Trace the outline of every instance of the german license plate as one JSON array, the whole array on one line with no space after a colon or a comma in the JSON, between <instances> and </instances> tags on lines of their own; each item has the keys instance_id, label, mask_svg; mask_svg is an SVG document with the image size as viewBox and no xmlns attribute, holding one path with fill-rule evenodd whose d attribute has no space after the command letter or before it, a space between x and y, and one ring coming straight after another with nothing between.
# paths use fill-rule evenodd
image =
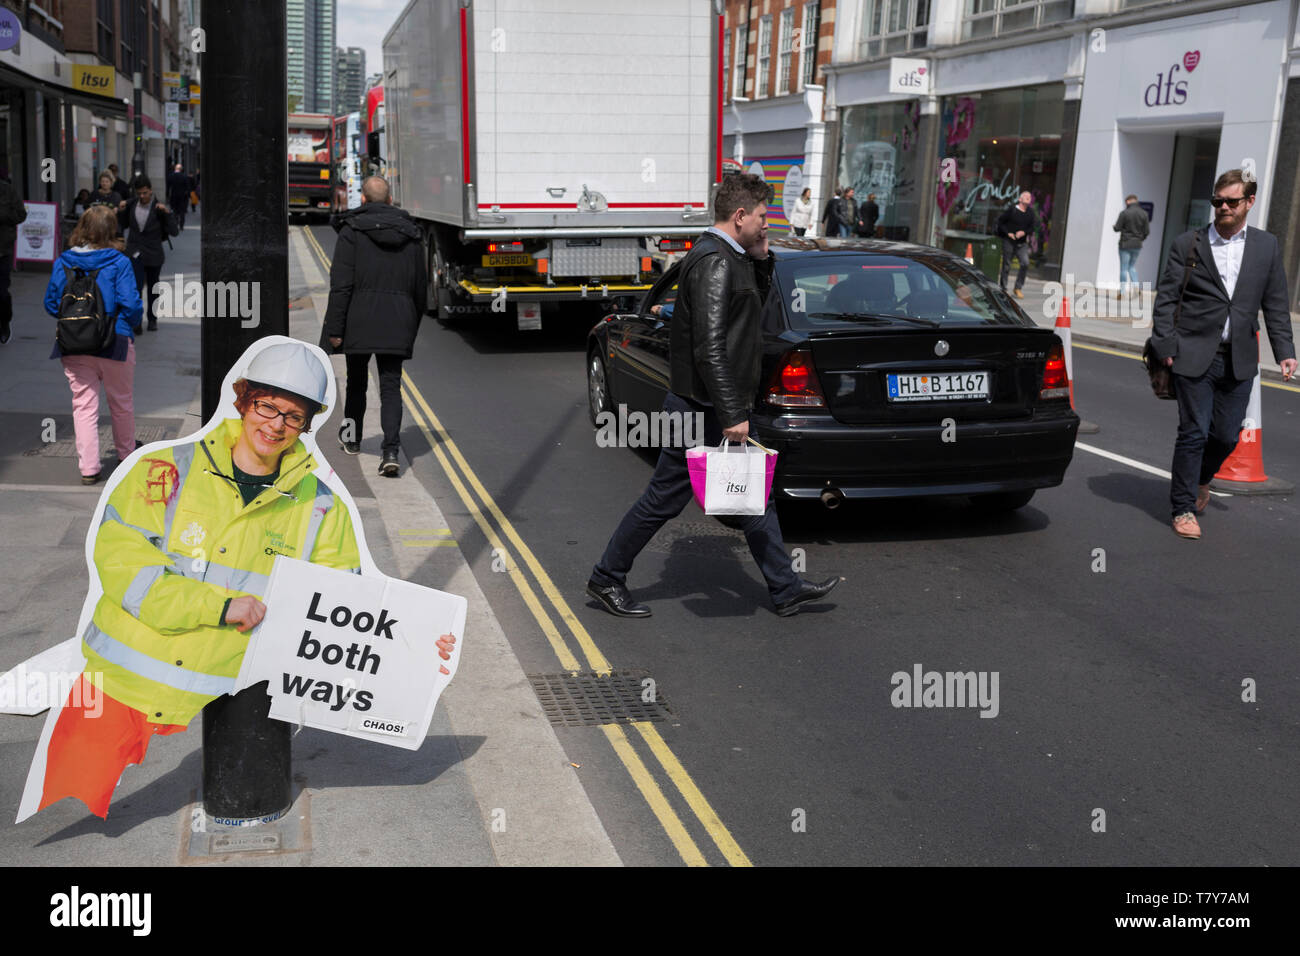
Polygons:
<instances>
[{"instance_id":1,"label":"german license plate","mask_svg":"<svg viewBox=\"0 0 1300 956\"><path fill-rule=\"evenodd\" d=\"M523 266L528 267L534 265L534 258L528 253L513 253L511 254L490 254L482 256L482 266L487 267L512 266Z\"/></svg>"},{"instance_id":2,"label":"german license plate","mask_svg":"<svg viewBox=\"0 0 1300 956\"><path fill-rule=\"evenodd\" d=\"M938 373L887 374L888 398L890 402L911 402L945 400L987 399L989 395L989 372L942 372Z\"/></svg>"}]
</instances>

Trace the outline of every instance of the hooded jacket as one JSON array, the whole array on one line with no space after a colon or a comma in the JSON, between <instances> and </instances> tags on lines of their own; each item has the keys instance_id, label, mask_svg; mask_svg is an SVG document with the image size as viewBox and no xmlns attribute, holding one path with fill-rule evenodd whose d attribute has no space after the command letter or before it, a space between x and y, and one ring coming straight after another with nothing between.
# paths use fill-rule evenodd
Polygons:
<instances>
[{"instance_id":1,"label":"hooded jacket","mask_svg":"<svg viewBox=\"0 0 1300 956\"><path fill-rule=\"evenodd\" d=\"M427 272L421 230L406 212L388 203L366 203L357 209L336 217L334 225L339 234L330 271L330 294L320 344L326 352L397 354L410 359L420 322L427 305ZM328 341L332 337L343 338L341 349L333 349Z\"/></svg>"},{"instance_id":2,"label":"hooded jacket","mask_svg":"<svg viewBox=\"0 0 1300 956\"><path fill-rule=\"evenodd\" d=\"M232 477L232 452L244 424L229 418L194 442L174 445L140 458L110 495L95 539L93 559L103 591L82 640L87 672L109 697L145 714L150 722L184 725L209 701L233 688L250 635L222 622L228 599L245 595L264 597L276 554L359 573L361 557L347 505L314 473L317 463L300 439L282 456L276 482L245 506Z\"/></svg>"},{"instance_id":3,"label":"hooded jacket","mask_svg":"<svg viewBox=\"0 0 1300 956\"><path fill-rule=\"evenodd\" d=\"M106 316L117 316L115 328L119 340L133 340L133 327L141 321L142 303L130 261L115 248L85 249L80 248L64 251L54 263L44 302L47 313L56 317L72 269L99 270L96 281L102 295ZM61 353L56 344L56 355Z\"/></svg>"}]
</instances>

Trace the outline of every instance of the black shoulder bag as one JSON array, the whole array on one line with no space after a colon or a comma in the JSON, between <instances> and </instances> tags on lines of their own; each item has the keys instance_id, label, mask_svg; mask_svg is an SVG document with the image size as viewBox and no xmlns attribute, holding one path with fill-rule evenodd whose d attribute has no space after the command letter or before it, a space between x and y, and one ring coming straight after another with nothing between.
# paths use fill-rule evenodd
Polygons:
<instances>
[{"instance_id":1,"label":"black shoulder bag","mask_svg":"<svg viewBox=\"0 0 1300 956\"><path fill-rule=\"evenodd\" d=\"M1142 360L1148 374L1152 390L1158 399L1173 400L1176 396L1173 385L1171 369L1159 358L1155 355L1150 336L1145 342L1142 353ZM1183 279L1173 318L1174 328L1176 332L1183 302L1183 298L1191 273L1197 262L1197 245L1199 238L1199 231L1193 242L1185 264Z\"/></svg>"}]
</instances>

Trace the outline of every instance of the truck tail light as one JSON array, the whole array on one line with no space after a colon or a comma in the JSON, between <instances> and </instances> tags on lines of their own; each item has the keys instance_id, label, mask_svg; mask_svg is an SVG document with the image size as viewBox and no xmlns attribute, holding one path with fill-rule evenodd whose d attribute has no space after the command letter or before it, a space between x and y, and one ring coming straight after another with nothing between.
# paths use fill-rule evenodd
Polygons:
<instances>
[{"instance_id":1,"label":"truck tail light","mask_svg":"<svg viewBox=\"0 0 1300 956\"><path fill-rule=\"evenodd\" d=\"M805 349L795 349L788 353L779 363L770 380L766 394L766 400L769 404L781 407L824 407L826 403L809 351Z\"/></svg>"},{"instance_id":2,"label":"truck tail light","mask_svg":"<svg viewBox=\"0 0 1300 956\"><path fill-rule=\"evenodd\" d=\"M640 271L643 273L647 273L651 271L652 267L652 261L650 257L640 257Z\"/></svg>"},{"instance_id":3,"label":"truck tail light","mask_svg":"<svg viewBox=\"0 0 1300 956\"><path fill-rule=\"evenodd\" d=\"M660 239L658 245L659 250L665 252L689 251L693 246L693 240L689 239Z\"/></svg>"},{"instance_id":4,"label":"truck tail light","mask_svg":"<svg viewBox=\"0 0 1300 956\"><path fill-rule=\"evenodd\" d=\"M1053 399L1069 399L1069 384L1063 345L1057 340L1049 347L1043 373L1042 386L1040 390L1040 400Z\"/></svg>"},{"instance_id":5,"label":"truck tail light","mask_svg":"<svg viewBox=\"0 0 1300 956\"><path fill-rule=\"evenodd\" d=\"M516 241L514 242L488 242L488 253L516 253L524 251L523 243Z\"/></svg>"},{"instance_id":6,"label":"truck tail light","mask_svg":"<svg viewBox=\"0 0 1300 956\"><path fill-rule=\"evenodd\" d=\"M535 260L536 271L540 275L544 275L548 273L549 269L549 260L546 258L539 258Z\"/></svg>"}]
</instances>

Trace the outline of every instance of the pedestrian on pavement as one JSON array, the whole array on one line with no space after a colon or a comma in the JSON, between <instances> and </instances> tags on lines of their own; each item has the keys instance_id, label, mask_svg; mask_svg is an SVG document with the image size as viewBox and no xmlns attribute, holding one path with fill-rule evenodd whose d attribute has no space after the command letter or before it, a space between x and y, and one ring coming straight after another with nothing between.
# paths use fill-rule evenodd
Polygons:
<instances>
[{"instance_id":1,"label":"pedestrian on pavement","mask_svg":"<svg viewBox=\"0 0 1300 956\"><path fill-rule=\"evenodd\" d=\"M833 195L827 202L824 208L823 215L820 220L823 226L823 237L828 238L835 238L841 236L841 224L843 220L843 191L842 187L837 187Z\"/></svg>"},{"instance_id":2,"label":"pedestrian on pavement","mask_svg":"<svg viewBox=\"0 0 1300 956\"><path fill-rule=\"evenodd\" d=\"M73 217L79 220L80 216L88 209L91 204L90 191L83 188L78 193L74 201L72 212Z\"/></svg>"},{"instance_id":3,"label":"pedestrian on pavement","mask_svg":"<svg viewBox=\"0 0 1300 956\"><path fill-rule=\"evenodd\" d=\"M1209 504L1211 480L1237 445L1259 360L1257 316L1262 309L1269 339L1285 381L1293 377L1297 366L1289 308L1289 297L1280 244L1272 233L1246 225L1246 217L1254 204L1257 186L1254 176L1232 168L1217 178L1213 193L1214 221L1207 227L1183 233L1171 245L1154 304L1151 344L1156 357L1169 366L1180 413L1171 469L1172 526L1178 535L1195 540L1202 535L1197 517Z\"/></svg>"},{"instance_id":4,"label":"pedestrian on pavement","mask_svg":"<svg viewBox=\"0 0 1300 956\"><path fill-rule=\"evenodd\" d=\"M1014 291L1017 298L1025 298L1022 289L1025 282L1029 263L1029 240L1038 227L1038 219L1032 207L1032 194L1027 191L1021 193L1016 204L1005 209L996 222L996 234L1002 238L1002 261L1000 277L1000 284L1005 292L1012 258L1019 260L1019 266Z\"/></svg>"},{"instance_id":5,"label":"pedestrian on pavement","mask_svg":"<svg viewBox=\"0 0 1300 956\"><path fill-rule=\"evenodd\" d=\"M811 199L811 188L805 188L800 196L794 203L789 221L796 236L805 236L807 229L811 224L811 218L813 210Z\"/></svg>"},{"instance_id":6,"label":"pedestrian on pavement","mask_svg":"<svg viewBox=\"0 0 1300 956\"><path fill-rule=\"evenodd\" d=\"M166 181L167 189L167 201L175 217L178 232L183 230L192 185L189 177L184 173L182 164L177 161L172 172L168 173Z\"/></svg>"},{"instance_id":7,"label":"pedestrian on pavement","mask_svg":"<svg viewBox=\"0 0 1300 956\"><path fill-rule=\"evenodd\" d=\"M90 197L90 204L108 206L116 213L118 206L124 200L114 187L114 175L108 170L104 170L98 178L98 188Z\"/></svg>"},{"instance_id":8,"label":"pedestrian on pavement","mask_svg":"<svg viewBox=\"0 0 1300 956\"><path fill-rule=\"evenodd\" d=\"M113 178L113 182L112 189L119 194L119 201L129 201L132 197L132 191L128 183L120 177L117 164L111 164L106 168L111 174Z\"/></svg>"},{"instance_id":9,"label":"pedestrian on pavement","mask_svg":"<svg viewBox=\"0 0 1300 956\"><path fill-rule=\"evenodd\" d=\"M95 204L82 215L70 238L70 247L55 261L43 303L48 314L57 316L71 270L95 271L106 317L115 318L115 337L112 345L96 355L64 355L56 342L51 358L60 357L72 392L74 431L82 484L91 485L101 478L99 434L99 389L102 384L110 408L115 449L120 462L136 449L133 397L135 357L133 330L140 321L142 307L130 261L113 245L117 232L117 218L109 207Z\"/></svg>"},{"instance_id":10,"label":"pedestrian on pavement","mask_svg":"<svg viewBox=\"0 0 1300 956\"><path fill-rule=\"evenodd\" d=\"M858 222L858 235L864 237L874 237L876 226L880 213L879 206L876 201L875 193L869 193L866 201L859 207Z\"/></svg>"},{"instance_id":11,"label":"pedestrian on pavement","mask_svg":"<svg viewBox=\"0 0 1300 956\"><path fill-rule=\"evenodd\" d=\"M856 231L858 219L858 205L854 197L854 189L850 187L844 190L842 201L840 232L841 237L852 237Z\"/></svg>"},{"instance_id":12,"label":"pedestrian on pavement","mask_svg":"<svg viewBox=\"0 0 1300 956\"><path fill-rule=\"evenodd\" d=\"M402 413L400 387L402 362L412 357L413 346L427 303L427 275L421 231L409 214L391 204L388 182L374 175L362 183L361 207L339 215L333 221L338 237L330 273L330 292L320 347L346 354L347 379L343 421L339 433L340 445L347 454L358 455L366 406L367 372L370 356L374 354L378 371L383 437L379 474L389 477L397 477Z\"/></svg>"},{"instance_id":13,"label":"pedestrian on pavement","mask_svg":"<svg viewBox=\"0 0 1300 956\"><path fill-rule=\"evenodd\" d=\"M201 171L197 168L193 178L192 187L189 199L190 203L190 212L196 211L201 198L200 185Z\"/></svg>"},{"instance_id":14,"label":"pedestrian on pavement","mask_svg":"<svg viewBox=\"0 0 1300 956\"><path fill-rule=\"evenodd\" d=\"M0 164L0 345L8 344L11 336L11 323L13 316L12 298L10 292L10 284L12 261L17 234L17 226L27 218L27 212L22 198L10 182L8 168Z\"/></svg>"},{"instance_id":15,"label":"pedestrian on pavement","mask_svg":"<svg viewBox=\"0 0 1300 956\"><path fill-rule=\"evenodd\" d=\"M1134 193L1125 198L1125 209L1121 211L1112 229L1120 234L1119 242L1120 274L1120 298L1124 296L1126 284L1131 295L1133 286L1139 286L1136 264L1143 242L1149 234L1149 218Z\"/></svg>"},{"instance_id":16,"label":"pedestrian on pavement","mask_svg":"<svg viewBox=\"0 0 1300 956\"><path fill-rule=\"evenodd\" d=\"M761 310L770 286L774 262L766 241L766 208L773 191L760 177L749 174L726 176L714 199L714 226L707 230L682 262L670 340L670 388L663 405L665 413L702 414L705 443L717 446L724 438L744 444L750 433L749 416L758 387L762 349ZM693 497L683 444L662 447L650 484L616 529L587 583L587 593L612 614L623 617L648 617L651 610L633 601L625 579L639 553L661 527L684 509ZM785 548L774 506L768 501L764 515L743 516L737 520L764 577L777 614L785 617L828 594L840 579L835 576L813 585L795 573Z\"/></svg>"},{"instance_id":17,"label":"pedestrian on pavement","mask_svg":"<svg viewBox=\"0 0 1300 956\"><path fill-rule=\"evenodd\" d=\"M141 294L149 330L157 330L154 289L165 261L162 243L165 238L177 235L176 226L169 207L154 198L150 179L142 175L136 179L136 199L118 204L118 221L126 239L126 253L135 270L137 285L144 287ZM134 330L139 335L144 329L138 324Z\"/></svg>"}]
</instances>

